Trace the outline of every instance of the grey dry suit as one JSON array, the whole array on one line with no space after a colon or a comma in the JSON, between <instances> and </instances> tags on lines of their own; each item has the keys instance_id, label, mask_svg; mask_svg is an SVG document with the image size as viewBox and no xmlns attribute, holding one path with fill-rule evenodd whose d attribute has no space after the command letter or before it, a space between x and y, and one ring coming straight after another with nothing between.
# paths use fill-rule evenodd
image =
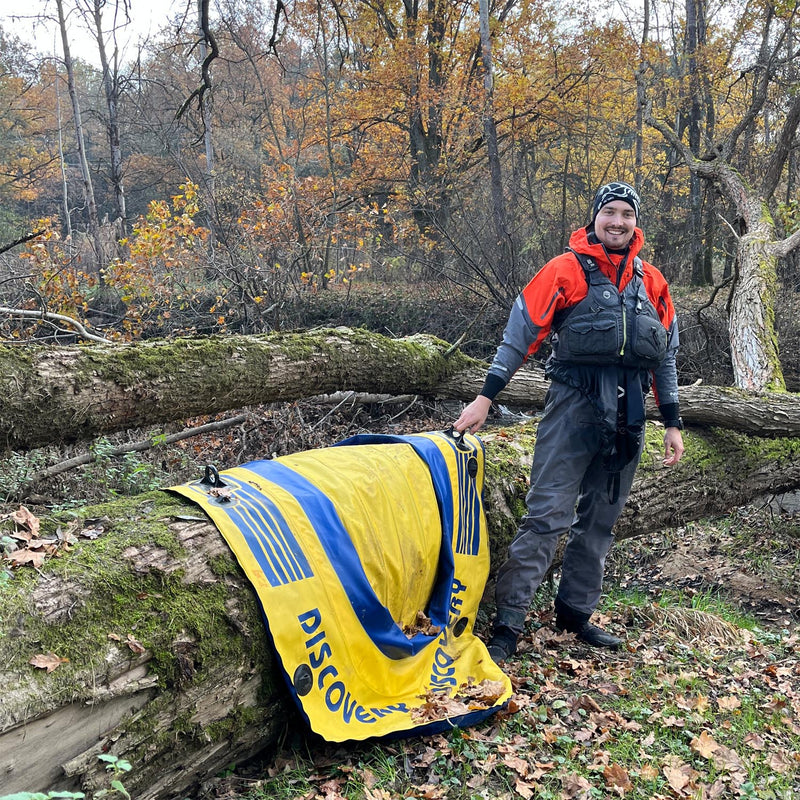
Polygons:
<instances>
[{"instance_id":1,"label":"grey dry suit","mask_svg":"<svg viewBox=\"0 0 800 800\"><path fill-rule=\"evenodd\" d=\"M521 633L530 601L550 566L561 534L569 533L563 558L562 574L555 603L560 623L567 628L588 621L600 600L605 561L613 540L612 529L629 495L643 445L644 398L651 385L651 369L656 372L669 400L678 395L674 360L677 343L677 325L666 327L644 288L641 260L634 258L632 278L620 292L585 254L575 254L586 276L587 294L583 300L552 315L552 352L545 369L552 381L538 428L525 515L496 579L497 625L505 625ZM508 346L516 335L512 327L520 322L518 308L510 320L490 373L509 373Z\"/></svg>"}]
</instances>

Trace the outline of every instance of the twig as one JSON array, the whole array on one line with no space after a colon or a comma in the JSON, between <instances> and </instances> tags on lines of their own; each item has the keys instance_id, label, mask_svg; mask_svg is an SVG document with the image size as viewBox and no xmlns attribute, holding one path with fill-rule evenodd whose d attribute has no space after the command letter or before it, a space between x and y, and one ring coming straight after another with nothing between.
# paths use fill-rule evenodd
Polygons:
<instances>
[{"instance_id":1,"label":"twig","mask_svg":"<svg viewBox=\"0 0 800 800\"><path fill-rule=\"evenodd\" d=\"M408 412L418 400L418 396L416 394L412 399L410 403L401 410L401 411L389 418L388 422L392 422L400 417L404 414Z\"/></svg>"},{"instance_id":2,"label":"twig","mask_svg":"<svg viewBox=\"0 0 800 800\"><path fill-rule=\"evenodd\" d=\"M4 253L24 243L36 238L46 232L44 229L34 231L5 245L0 245L0 254Z\"/></svg>"},{"instance_id":3,"label":"twig","mask_svg":"<svg viewBox=\"0 0 800 800\"><path fill-rule=\"evenodd\" d=\"M209 423L184 430L155 441L150 439L118 446L107 454L111 457L116 457L132 452L141 452L162 445L172 444L178 441L211 432L228 428L246 421L249 415L243 414L230 418ZM96 453L90 452L55 464L33 475L12 494L17 499L25 499L35 485L44 480L51 478L75 468L91 463L97 459Z\"/></svg>"},{"instance_id":4,"label":"twig","mask_svg":"<svg viewBox=\"0 0 800 800\"><path fill-rule=\"evenodd\" d=\"M340 402L327 412L313 427L315 428L319 427L322 423L338 410L344 403L351 399L355 397L355 393L351 391L352 392L345 392L343 397Z\"/></svg>"},{"instance_id":5,"label":"twig","mask_svg":"<svg viewBox=\"0 0 800 800\"><path fill-rule=\"evenodd\" d=\"M447 358L460 347L461 344L465 339L467 335L481 317L488 306L489 302L487 299L484 303L457 341L450 346L444 353L444 357Z\"/></svg>"},{"instance_id":6,"label":"twig","mask_svg":"<svg viewBox=\"0 0 800 800\"><path fill-rule=\"evenodd\" d=\"M8 307L0 307L0 313L31 319L38 319L53 322L62 322L74 327L76 332L86 339L101 343L110 343L110 340L96 334L91 333L82 323L71 317L53 312L19 309Z\"/></svg>"},{"instance_id":7,"label":"twig","mask_svg":"<svg viewBox=\"0 0 800 800\"><path fill-rule=\"evenodd\" d=\"M717 215L720 220L729 228L732 234L737 241L741 238L740 234L737 232L735 228L722 214L718 213Z\"/></svg>"}]
</instances>

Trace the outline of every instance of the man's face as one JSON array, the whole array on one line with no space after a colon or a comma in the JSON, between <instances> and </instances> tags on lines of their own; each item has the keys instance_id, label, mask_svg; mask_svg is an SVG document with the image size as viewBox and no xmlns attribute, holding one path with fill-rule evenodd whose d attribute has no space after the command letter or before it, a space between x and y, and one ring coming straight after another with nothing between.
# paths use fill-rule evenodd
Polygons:
<instances>
[{"instance_id":1,"label":"man's face","mask_svg":"<svg viewBox=\"0 0 800 800\"><path fill-rule=\"evenodd\" d=\"M624 249L628 244L633 236L636 222L635 210L627 202L620 200L615 200L603 206L599 211L595 219L594 230L599 240L609 249Z\"/></svg>"}]
</instances>

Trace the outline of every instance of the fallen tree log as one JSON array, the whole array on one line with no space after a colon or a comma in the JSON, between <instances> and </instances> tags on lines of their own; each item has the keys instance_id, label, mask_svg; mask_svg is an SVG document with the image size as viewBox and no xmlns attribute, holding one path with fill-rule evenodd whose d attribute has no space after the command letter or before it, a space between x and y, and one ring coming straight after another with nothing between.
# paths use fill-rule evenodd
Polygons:
<instances>
[{"instance_id":1,"label":"fallen tree log","mask_svg":"<svg viewBox=\"0 0 800 800\"><path fill-rule=\"evenodd\" d=\"M137 800L162 800L186 796L230 763L252 756L275 742L295 715L274 661L255 596L215 527L190 503L161 491L81 511L62 512L45 521L40 537L52 539L51 556L35 567L15 567L13 580L0 581L0 686L0 785L3 791L92 790L108 785L108 775L98 755L109 752L135 765L123 782ZM661 428L649 424L647 447L631 499L616 531L621 539L723 513L765 492L789 491L800 486L800 439L765 440L717 429L686 433L687 447L694 456L672 469L661 466ZM523 509L535 423L486 433L486 501L494 567L499 563Z\"/></svg>"},{"instance_id":2,"label":"fallen tree log","mask_svg":"<svg viewBox=\"0 0 800 800\"><path fill-rule=\"evenodd\" d=\"M152 426L266 403L289 401L342 391L421 396L469 402L482 387L487 365L462 354L443 341L423 335L394 340L362 330L338 328L291 334L215 337L146 342L127 345L95 345L66 347L0 346L0 449L25 450L49 444L76 442L127 429ZM728 388L694 385L680 388L683 417L689 425L717 425L760 436L800 436L800 397L789 393L751 393ZM540 369L521 369L498 398L499 403L528 409L542 407L548 383ZM651 400L647 412L652 419L659 416Z\"/></svg>"}]
</instances>

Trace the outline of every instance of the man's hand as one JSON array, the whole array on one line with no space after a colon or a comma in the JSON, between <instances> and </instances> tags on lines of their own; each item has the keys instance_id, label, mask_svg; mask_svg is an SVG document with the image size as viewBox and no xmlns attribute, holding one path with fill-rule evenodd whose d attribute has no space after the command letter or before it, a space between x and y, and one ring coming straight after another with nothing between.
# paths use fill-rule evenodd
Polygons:
<instances>
[{"instance_id":1,"label":"man's hand","mask_svg":"<svg viewBox=\"0 0 800 800\"><path fill-rule=\"evenodd\" d=\"M664 440L664 447L665 445L663 464L667 466L671 466L676 464L680 461L684 451L682 436L680 429L676 427L669 427L665 429Z\"/></svg>"},{"instance_id":2,"label":"man's hand","mask_svg":"<svg viewBox=\"0 0 800 800\"><path fill-rule=\"evenodd\" d=\"M454 429L460 432L465 431L475 434L483 425L493 402L489 398L479 394L471 403L464 408L460 416L453 425Z\"/></svg>"}]
</instances>

